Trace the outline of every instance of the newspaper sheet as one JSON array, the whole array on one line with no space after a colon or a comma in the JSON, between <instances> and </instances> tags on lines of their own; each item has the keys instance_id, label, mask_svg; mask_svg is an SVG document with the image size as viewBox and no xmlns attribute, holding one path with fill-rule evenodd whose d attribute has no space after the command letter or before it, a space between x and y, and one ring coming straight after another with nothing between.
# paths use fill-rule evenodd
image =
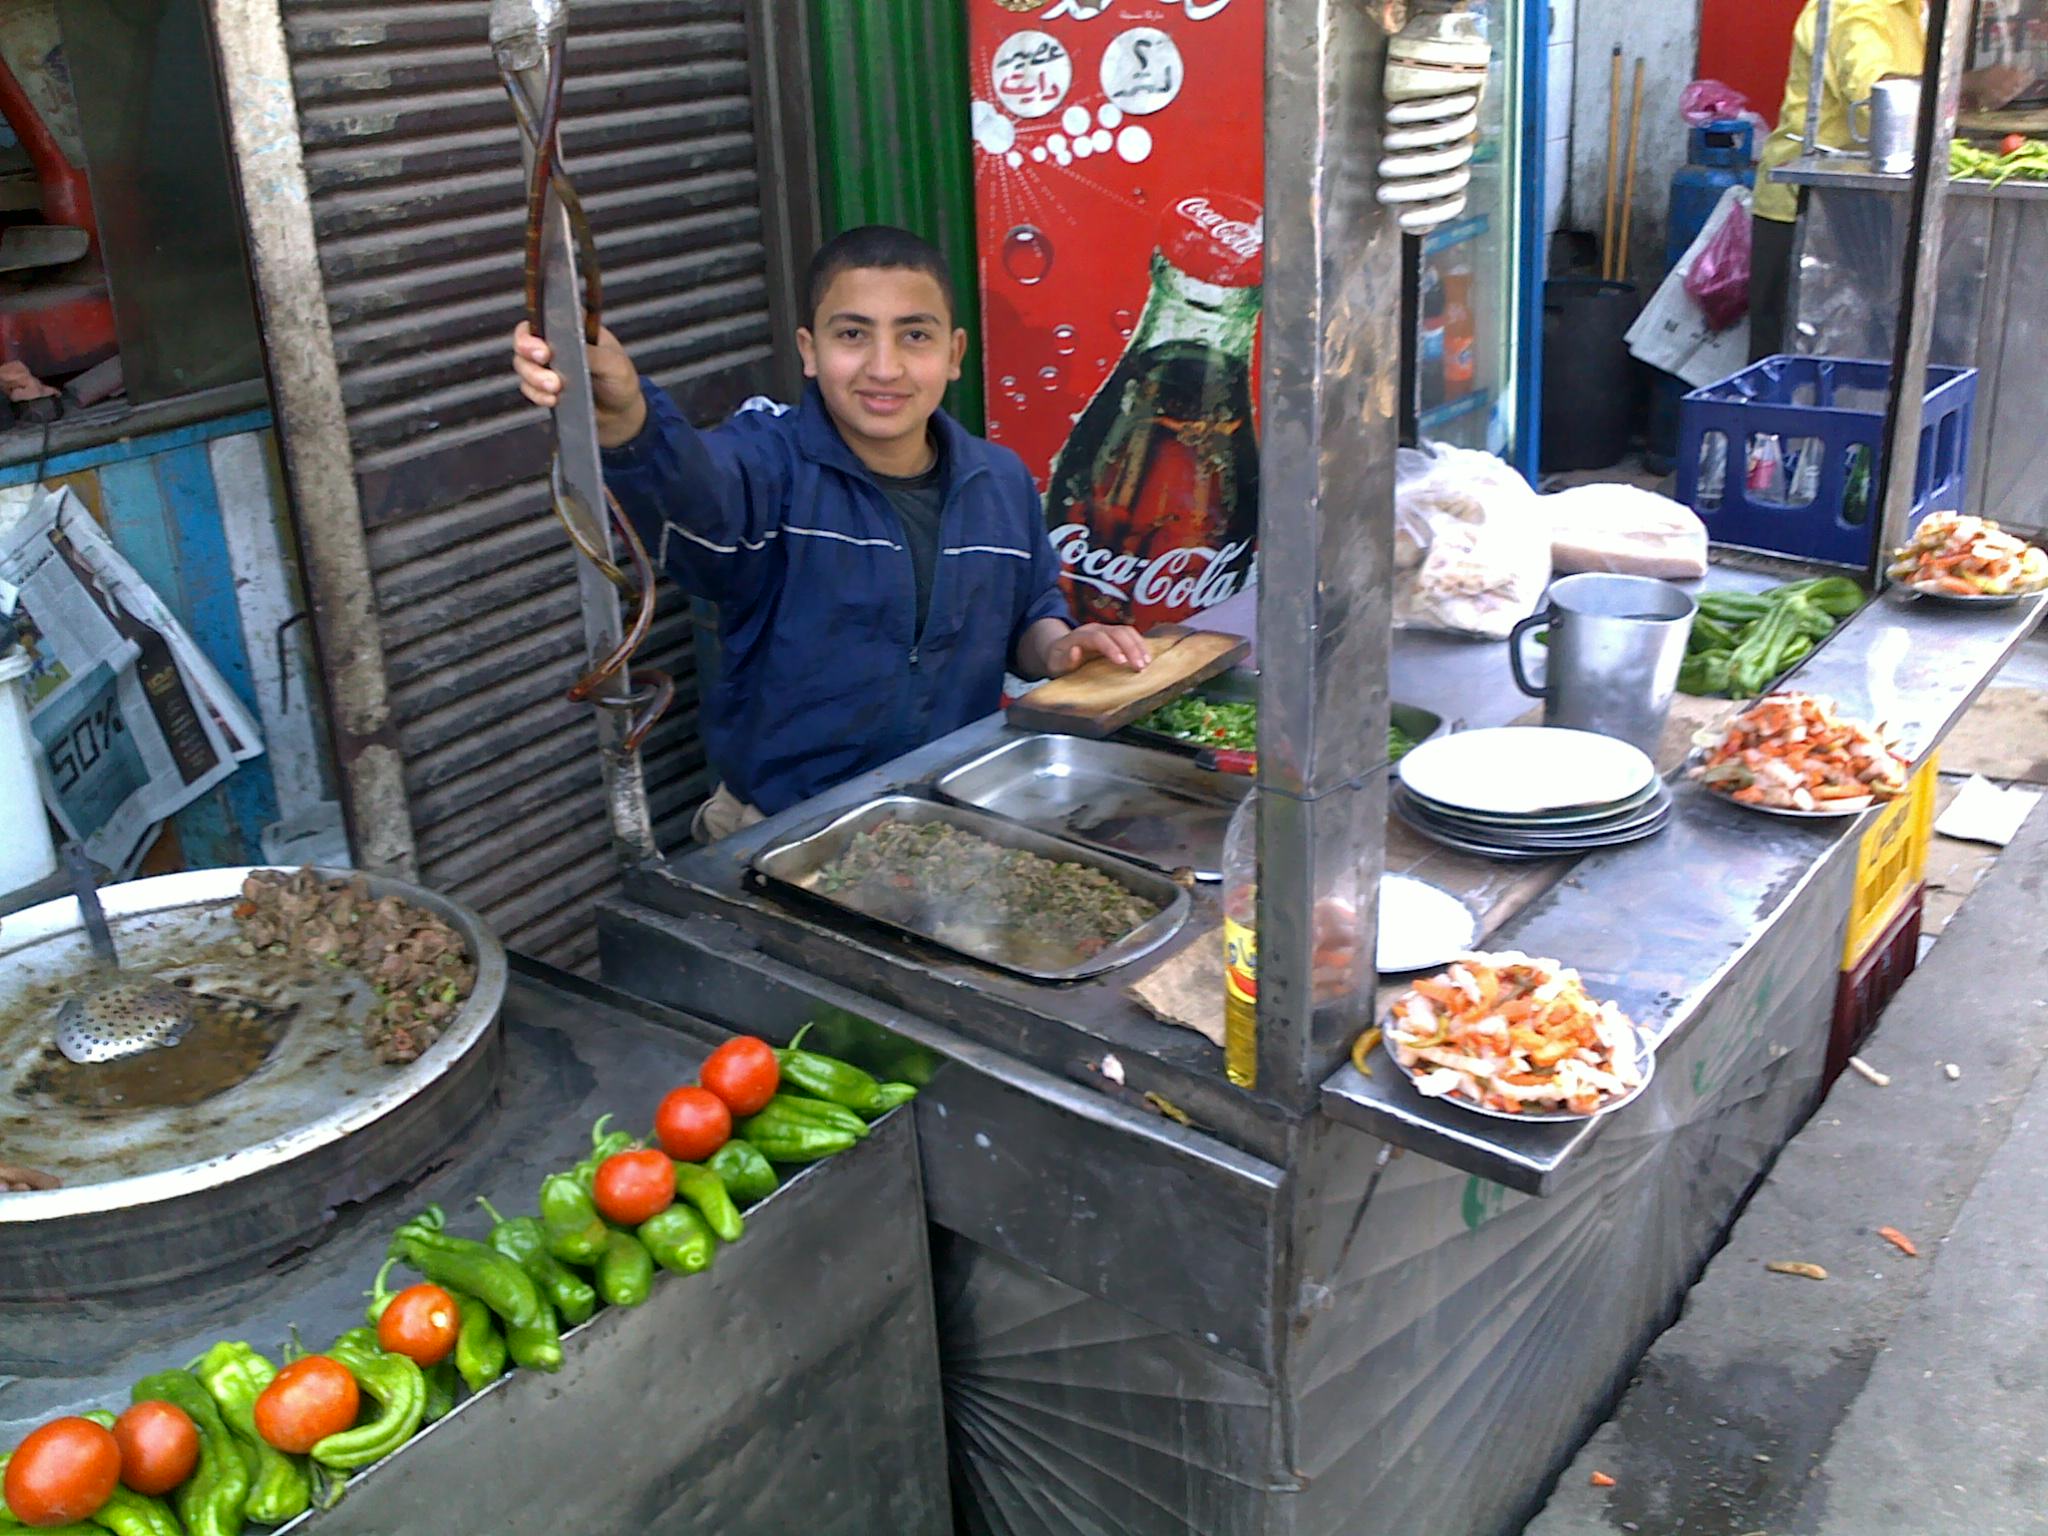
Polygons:
<instances>
[{"instance_id":1,"label":"newspaper sheet","mask_svg":"<svg viewBox=\"0 0 2048 1536\"><path fill-rule=\"evenodd\" d=\"M11 614L35 662L27 681L31 728L42 753L38 767L46 803L67 837L81 842L90 858L124 878L133 872L159 823L209 790L263 750L258 724L158 596L114 548L85 507L69 490L22 487L0 492L0 611Z\"/></svg>"}]
</instances>

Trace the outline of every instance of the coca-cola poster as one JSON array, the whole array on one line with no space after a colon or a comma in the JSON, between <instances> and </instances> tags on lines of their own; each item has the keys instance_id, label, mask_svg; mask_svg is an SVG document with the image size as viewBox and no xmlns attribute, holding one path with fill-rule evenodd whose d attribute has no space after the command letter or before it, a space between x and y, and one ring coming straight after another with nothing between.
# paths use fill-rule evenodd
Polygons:
<instances>
[{"instance_id":1,"label":"coca-cola poster","mask_svg":"<svg viewBox=\"0 0 2048 1536\"><path fill-rule=\"evenodd\" d=\"M1258 471L1256 361L1263 241L1263 7L1258 0L970 0L971 83L988 435L1021 455L1046 497L1047 522L1077 618L1149 626L1182 620L1246 589L1255 577Z\"/></svg>"}]
</instances>

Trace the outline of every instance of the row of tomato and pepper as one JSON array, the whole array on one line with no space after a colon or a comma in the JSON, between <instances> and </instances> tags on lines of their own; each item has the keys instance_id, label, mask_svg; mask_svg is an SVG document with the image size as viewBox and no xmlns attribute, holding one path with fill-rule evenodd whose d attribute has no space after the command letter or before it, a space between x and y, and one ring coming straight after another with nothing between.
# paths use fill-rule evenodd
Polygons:
<instances>
[{"instance_id":1,"label":"row of tomato and pepper","mask_svg":"<svg viewBox=\"0 0 2048 1536\"><path fill-rule=\"evenodd\" d=\"M803 1032L784 1050L745 1035L725 1042L705 1062L696 1084L671 1090L654 1115L652 1146L598 1120L587 1158L541 1182L537 1214L507 1218L479 1198L492 1227L484 1241L454 1235L437 1205L398 1227L370 1292L366 1326L350 1329L319 1353L293 1351L281 1370L247 1342L218 1342L184 1369L159 1371L135 1383L126 1411L64 1417L40 1426L0 1461L0 1528L55 1530L71 1536L238 1536L246 1522L276 1526L338 1499L348 1476L388 1455L455 1406L459 1384L477 1394L512 1367L550 1373L563 1365L561 1330L585 1322L600 1308L644 1304L661 1269L688 1276L709 1269L718 1246L741 1240L746 1209L781 1186L776 1166L805 1166L849 1149L870 1134L870 1122L915 1096L915 1086L881 1081L851 1064L802 1048ZM394 1293L386 1281L401 1264L424 1278Z\"/></svg>"}]
</instances>

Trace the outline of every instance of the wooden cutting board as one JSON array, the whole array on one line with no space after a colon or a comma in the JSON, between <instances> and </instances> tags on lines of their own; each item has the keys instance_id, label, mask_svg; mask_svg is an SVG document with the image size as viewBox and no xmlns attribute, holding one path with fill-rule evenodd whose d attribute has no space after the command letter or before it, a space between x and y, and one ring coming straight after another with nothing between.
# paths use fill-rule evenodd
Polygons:
<instances>
[{"instance_id":1,"label":"wooden cutting board","mask_svg":"<svg viewBox=\"0 0 2048 1536\"><path fill-rule=\"evenodd\" d=\"M1041 685L1008 705L1008 721L1017 728L1097 738L1106 737L1242 660L1250 650L1249 640L1237 636L1165 624L1144 636L1153 658L1148 668L1138 673L1101 657L1093 658L1068 675Z\"/></svg>"}]
</instances>

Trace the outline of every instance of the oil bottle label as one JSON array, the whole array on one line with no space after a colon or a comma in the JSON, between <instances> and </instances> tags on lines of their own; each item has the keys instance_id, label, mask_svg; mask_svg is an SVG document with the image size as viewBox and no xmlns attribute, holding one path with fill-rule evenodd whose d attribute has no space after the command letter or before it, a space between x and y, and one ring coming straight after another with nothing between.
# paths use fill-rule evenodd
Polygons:
<instances>
[{"instance_id":1,"label":"oil bottle label","mask_svg":"<svg viewBox=\"0 0 2048 1536\"><path fill-rule=\"evenodd\" d=\"M1257 943L1255 929L1227 919L1224 926L1226 986L1228 996L1240 1002L1257 1003Z\"/></svg>"},{"instance_id":2,"label":"oil bottle label","mask_svg":"<svg viewBox=\"0 0 2048 1536\"><path fill-rule=\"evenodd\" d=\"M1227 918L1224 924L1225 972L1225 1062L1228 1079L1242 1088L1255 1085L1257 1049L1256 1043L1257 945L1255 929Z\"/></svg>"}]
</instances>

